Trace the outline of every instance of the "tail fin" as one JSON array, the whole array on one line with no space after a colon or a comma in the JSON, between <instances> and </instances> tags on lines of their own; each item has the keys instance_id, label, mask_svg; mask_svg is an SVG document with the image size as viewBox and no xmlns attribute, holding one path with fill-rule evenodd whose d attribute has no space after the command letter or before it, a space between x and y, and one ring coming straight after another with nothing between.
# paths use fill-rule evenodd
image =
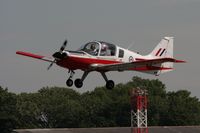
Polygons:
<instances>
[{"instance_id":1,"label":"tail fin","mask_svg":"<svg viewBox=\"0 0 200 133\"><path fill-rule=\"evenodd\" d=\"M164 37L160 42L154 49L150 54L151 57L156 58L156 57L159 58L173 58L173 41L174 41L173 37ZM165 69L157 71L156 74L156 75L160 75L160 74L168 72L173 70L173 64L172 62L169 62L165 63L158 64L159 66L160 67L165 68ZM172 69L169 69L170 68Z\"/></svg>"},{"instance_id":2,"label":"tail fin","mask_svg":"<svg viewBox=\"0 0 200 133\"><path fill-rule=\"evenodd\" d=\"M163 37L165 38L160 41L160 42L154 49L150 54L151 56L156 57L168 57L173 58L173 37Z\"/></svg>"}]
</instances>

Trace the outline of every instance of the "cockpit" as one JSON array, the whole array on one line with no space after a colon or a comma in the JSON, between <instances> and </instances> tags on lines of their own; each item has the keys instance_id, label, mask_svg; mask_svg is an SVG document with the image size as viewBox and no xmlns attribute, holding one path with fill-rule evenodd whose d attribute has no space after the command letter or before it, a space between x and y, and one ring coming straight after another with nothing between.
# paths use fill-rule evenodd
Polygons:
<instances>
[{"instance_id":1,"label":"cockpit","mask_svg":"<svg viewBox=\"0 0 200 133\"><path fill-rule=\"evenodd\" d=\"M112 44L105 42L99 42L93 41L95 42L90 42L82 46L79 50L79 51L83 51L91 55L96 56L115 56L116 54L116 46Z\"/></svg>"}]
</instances>

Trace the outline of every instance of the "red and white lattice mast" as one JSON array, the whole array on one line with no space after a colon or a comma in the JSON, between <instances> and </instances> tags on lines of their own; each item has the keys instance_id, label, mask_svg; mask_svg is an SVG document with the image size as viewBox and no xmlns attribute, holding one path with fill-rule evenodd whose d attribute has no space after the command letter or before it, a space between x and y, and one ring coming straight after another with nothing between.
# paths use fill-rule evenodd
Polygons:
<instances>
[{"instance_id":1,"label":"red and white lattice mast","mask_svg":"<svg viewBox=\"0 0 200 133\"><path fill-rule=\"evenodd\" d=\"M141 88L135 88L137 89L132 89L131 94L131 132L134 133L148 133L147 122L147 90L139 89Z\"/></svg>"}]
</instances>

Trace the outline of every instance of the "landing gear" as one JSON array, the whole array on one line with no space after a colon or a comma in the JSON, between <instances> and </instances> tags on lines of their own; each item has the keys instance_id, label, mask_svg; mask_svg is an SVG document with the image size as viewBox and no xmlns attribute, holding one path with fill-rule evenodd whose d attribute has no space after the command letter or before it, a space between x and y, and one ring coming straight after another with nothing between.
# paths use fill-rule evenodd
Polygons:
<instances>
[{"instance_id":1,"label":"landing gear","mask_svg":"<svg viewBox=\"0 0 200 133\"><path fill-rule=\"evenodd\" d=\"M73 85L73 80L69 78L66 82L66 84L69 88L70 87Z\"/></svg>"},{"instance_id":2,"label":"landing gear","mask_svg":"<svg viewBox=\"0 0 200 133\"><path fill-rule=\"evenodd\" d=\"M83 86L83 82L87 76L89 72L87 71L86 70L83 74L81 79L76 79L75 81L75 85L77 88L81 88Z\"/></svg>"},{"instance_id":3,"label":"landing gear","mask_svg":"<svg viewBox=\"0 0 200 133\"><path fill-rule=\"evenodd\" d=\"M72 79L75 72L73 70L69 70L70 76L68 80L66 81L66 85L69 87L71 87L73 84L74 83L76 87L77 88L81 88L83 86L83 82L89 73L91 71L84 71L84 72L81 78L76 79L73 83L73 80ZM108 80L107 76L106 76L105 72L100 72L106 82L106 88L110 90L112 90L114 88L115 84L113 80Z\"/></svg>"},{"instance_id":4,"label":"landing gear","mask_svg":"<svg viewBox=\"0 0 200 133\"><path fill-rule=\"evenodd\" d=\"M81 79L76 79L75 81L75 85L77 88L81 88L83 85L83 83Z\"/></svg>"},{"instance_id":5,"label":"landing gear","mask_svg":"<svg viewBox=\"0 0 200 133\"><path fill-rule=\"evenodd\" d=\"M82 78L80 79L76 79L74 82L74 83L77 88L81 88L83 86L83 82L84 80L87 76L89 72L87 71L86 70L83 74ZM69 70L68 74L69 73L70 73L70 77L69 78L66 82L66 84L69 88L70 87L73 85L73 80L72 79L75 72L73 70Z\"/></svg>"},{"instance_id":6,"label":"landing gear","mask_svg":"<svg viewBox=\"0 0 200 133\"><path fill-rule=\"evenodd\" d=\"M108 80L106 83L106 88L110 90L114 88L115 85L113 80Z\"/></svg>"},{"instance_id":7,"label":"landing gear","mask_svg":"<svg viewBox=\"0 0 200 133\"><path fill-rule=\"evenodd\" d=\"M106 82L106 87L107 89L112 90L114 88L115 84L113 80L108 80L107 76L106 76L105 72L101 72L101 73L103 77Z\"/></svg>"},{"instance_id":8,"label":"landing gear","mask_svg":"<svg viewBox=\"0 0 200 133\"><path fill-rule=\"evenodd\" d=\"M73 81L72 78L75 72L73 70L69 70L68 74L69 73L70 73L70 77L69 78L66 82L66 84L69 88L70 87L73 85Z\"/></svg>"}]
</instances>

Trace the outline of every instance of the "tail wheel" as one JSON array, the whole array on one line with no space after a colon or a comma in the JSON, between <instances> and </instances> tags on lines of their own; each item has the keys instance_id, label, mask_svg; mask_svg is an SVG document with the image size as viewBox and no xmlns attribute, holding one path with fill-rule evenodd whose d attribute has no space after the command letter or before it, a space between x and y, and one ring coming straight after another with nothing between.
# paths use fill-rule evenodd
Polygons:
<instances>
[{"instance_id":1,"label":"tail wheel","mask_svg":"<svg viewBox=\"0 0 200 133\"><path fill-rule=\"evenodd\" d=\"M71 87L73 84L73 80L71 79L69 79L66 81L66 85L69 87Z\"/></svg>"},{"instance_id":2,"label":"tail wheel","mask_svg":"<svg viewBox=\"0 0 200 133\"><path fill-rule=\"evenodd\" d=\"M76 79L75 81L75 85L77 88L81 88L83 85L83 83L81 79Z\"/></svg>"},{"instance_id":3,"label":"tail wheel","mask_svg":"<svg viewBox=\"0 0 200 133\"><path fill-rule=\"evenodd\" d=\"M115 84L114 81L110 80L109 79L106 83L106 88L110 90L114 88Z\"/></svg>"}]
</instances>

